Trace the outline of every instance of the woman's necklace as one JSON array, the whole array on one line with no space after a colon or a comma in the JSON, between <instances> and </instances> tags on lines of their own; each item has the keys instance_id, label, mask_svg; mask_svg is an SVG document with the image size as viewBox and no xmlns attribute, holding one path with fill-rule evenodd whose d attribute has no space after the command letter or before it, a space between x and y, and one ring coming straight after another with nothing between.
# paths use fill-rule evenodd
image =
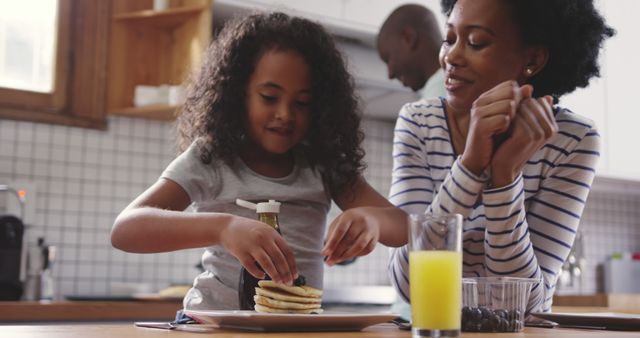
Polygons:
<instances>
[{"instance_id":1,"label":"woman's necklace","mask_svg":"<svg viewBox=\"0 0 640 338\"><path fill-rule=\"evenodd\" d=\"M456 155L460 155L464 152L466 141L466 136L463 132L459 125L458 120L455 114L449 110L447 111L451 112L447 114L450 126L451 132L450 130L452 145L453 149Z\"/></svg>"},{"instance_id":2,"label":"woman's necklace","mask_svg":"<svg viewBox=\"0 0 640 338\"><path fill-rule=\"evenodd\" d=\"M456 155L462 155L464 152L466 144L466 136L468 132L469 118L470 113L466 115L467 119L466 124L468 124L464 133L461 127L458 120L454 112L450 112L447 117L449 121L451 131L450 132L451 136L452 146ZM475 204L482 204L482 194L480 193L477 198Z\"/></svg>"}]
</instances>

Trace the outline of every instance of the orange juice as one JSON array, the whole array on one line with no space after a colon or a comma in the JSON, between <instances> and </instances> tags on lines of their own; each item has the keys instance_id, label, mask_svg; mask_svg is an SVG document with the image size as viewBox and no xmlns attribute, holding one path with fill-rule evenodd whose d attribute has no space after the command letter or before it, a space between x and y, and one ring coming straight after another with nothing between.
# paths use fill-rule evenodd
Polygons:
<instances>
[{"instance_id":1,"label":"orange juice","mask_svg":"<svg viewBox=\"0 0 640 338\"><path fill-rule=\"evenodd\" d=\"M410 275L410 293L412 312L412 327L425 329L454 330L460 329L461 315L461 304L462 252L434 250L426 250L424 251L411 251L409 255Z\"/></svg>"}]
</instances>

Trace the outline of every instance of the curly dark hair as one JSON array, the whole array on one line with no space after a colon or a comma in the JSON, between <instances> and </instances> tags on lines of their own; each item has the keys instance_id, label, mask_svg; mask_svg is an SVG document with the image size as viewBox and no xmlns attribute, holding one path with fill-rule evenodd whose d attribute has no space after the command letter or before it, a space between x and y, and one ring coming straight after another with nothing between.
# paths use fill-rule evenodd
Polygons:
<instances>
[{"instance_id":1,"label":"curly dark hair","mask_svg":"<svg viewBox=\"0 0 640 338\"><path fill-rule=\"evenodd\" d=\"M354 82L347 70L345 63L332 38L323 27L306 19L290 16L281 12L269 13L258 13L233 19L225 25L207 51L200 71L192 77L187 88L187 98L178 119L177 127L179 149L184 150L195 140L199 149L203 163L211 163L214 157L229 163L237 156L245 134L243 121L246 115L246 91L249 80L260 57L270 50L290 50L301 54L306 61L311 72L311 125L303 142L298 146L312 166L320 168L323 178L331 193L339 193L352 184L365 167L363 162L364 152L361 145L364 136L360 128L360 112L354 90Z\"/></svg>"},{"instance_id":2,"label":"curly dark hair","mask_svg":"<svg viewBox=\"0 0 640 338\"><path fill-rule=\"evenodd\" d=\"M548 47L549 53L549 58L546 65L541 71L531 78L529 82L535 88L535 96L551 95L557 99L563 95L572 92L579 87L586 87L592 77L601 75L598 60L600 50L605 39L614 35L616 31L606 24L604 19L595 8L592 0L510 0L504 2L512 5L516 21L519 27L523 41L529 45L536 45ZM457 0L441 0L442 9L445 15L450 15Z\"/></svg>"}]
</instances>

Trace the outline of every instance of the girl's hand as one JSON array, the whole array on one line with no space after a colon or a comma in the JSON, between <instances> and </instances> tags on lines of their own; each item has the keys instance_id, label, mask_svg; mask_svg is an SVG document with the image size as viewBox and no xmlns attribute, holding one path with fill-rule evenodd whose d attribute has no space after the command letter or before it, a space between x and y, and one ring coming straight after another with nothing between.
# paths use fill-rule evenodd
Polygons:
<instances>
[{"instance_id":1,"label":"girl's hand","mask_svg":"<svg viewBox=\"0 0 640 338\"><path fill-rule=\"evenodd\" d=\"M282 236L273 228L261 222L245 218L238 218L242 221L230 223L221 233L221 243L231 254L237 258L245 269L255 277L260 279L265 278L265 272L276 282L292 285L294 279L298 278L298 274L293 253ZM260 270L259 265L264 271Z\"/></svg>"},{"instance_id":2,"label":"girl's hand","mask_svg":"<svg viewBox=\"0 0 640 338\"><path fill-rule=\"evenodd\" d=\"M326 257L326 263L330 266L342 261L358 256L363 256L373 251L379 239L380 233L380 228L376 220L374 213L382 209L381 208L367 207L360 207L347 210L337 217L330 225L325 246L321 252Z\"/></svg>"},{"instance_id":3,"label":"girl's hand","mask_svg":"<svg viewBox=\"0 0 640 338\"><path fill-rule=\"evenodd\" d=\"M506 132L509 128L522 98L522 88L518 87L517 83L513 81L505 81L479 96L473 104L470 114L469 128L464 151L462 155L461 161L464 166L475 174L480 175L489 165L493 156L494 148L494 136Z\"/></svg>"},{"instance_id":4,"label":"girl's hand","mask_svg":"<svg viewBox=\"0 0 640 338\"><path fill-rule=\"evenodd\" d=\"M500 187L505 186L514 181L522 170L527 161L532 157L534 153L542 147L549 139L555 135L558 129L553 113L552 106L553 100L551 96L547 96L540 98L524 98L518 108L511 134L496 150L491 163L491 170L492 182L494 187Z\"/></svg>"}]
</instances>

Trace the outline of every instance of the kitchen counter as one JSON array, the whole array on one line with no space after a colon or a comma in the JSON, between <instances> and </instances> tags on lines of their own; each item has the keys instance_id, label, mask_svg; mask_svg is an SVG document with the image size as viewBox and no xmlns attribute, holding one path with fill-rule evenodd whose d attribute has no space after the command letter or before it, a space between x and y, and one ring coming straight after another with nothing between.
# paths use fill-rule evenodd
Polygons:
<instances>
[{"instance_id":1,"label":"kitchen counter","mask_svg":"<svg viewBox=\"0 0 640 338\"><path fill-rule=\"evenodd\" d=\"M130 338L169 337L174 338L199 337L203 336L196 333L136 327L132 323L127 324L87 324L10 326L0 326L0 337L24 338L31 337L63 338L74 337L89 337L93 338L112 337ZM566 329L557 328L553 329L531 328L525 328L524 332L492 334L480 333L462 333L462 337L485 337L498 336L502 338L522 337L537 338L550 338L605 337L609 338L628 337L638 337L638 332L600 331L596 330ZM379 324L358 332L314 332L302 334L307 338L357 338L361 337L374 338L389 338L394 337L407 338L411 336L410 332L397 329L394 324ZM211 332L206 333L206 337L224 338L277 337L288 338L301 337L301 332L284 333L280 332L268 333L257 333L223 330L217 329Z\"/></svg>"},{"instance_id":2,"label":"kitchen counter","mask_svg":"<svg viewBox=\"0 0 640 338\"><path fill-rule=\"evenodd\" d=\"M640 294L613 294L597 293L599 294L581 295L554 295L553 303L554 307L559 306L572 306L603 307L607 307L618 312L626 312L631 311L636 312L640 312Z\"/></svg>"},{"instance_id":3,"label":"kitchen counter","mask_svg":"<svg viewBox=\"0 0 640 338\"><path fill-rule=\"evenodd\" d=\"M0 322L28 322L51 321L107 321L162 320L166 321L175 318L176 311L182 308L182 303L178 301L60 301L48 302L26 301L4 302L0 303Z\"/></svg>"},{"instance_id":4,"label":"kitchen counter","mask_svg":"<svg viewBox=\"0 0 640 338\"><path fill-rule=\"evenodd\" d=\"M177 311L182 308L182 302L174 300L167 301L157 300L148 301L136 300L134 301L60 301L48 302L26 301L0 301L0 323L13 322L78 321L168 321L174 319ZM324 309L337 312L356 312L379 313L389 311L389 306L377 305L323 305Z\"/></svg>"}]
</instances>

